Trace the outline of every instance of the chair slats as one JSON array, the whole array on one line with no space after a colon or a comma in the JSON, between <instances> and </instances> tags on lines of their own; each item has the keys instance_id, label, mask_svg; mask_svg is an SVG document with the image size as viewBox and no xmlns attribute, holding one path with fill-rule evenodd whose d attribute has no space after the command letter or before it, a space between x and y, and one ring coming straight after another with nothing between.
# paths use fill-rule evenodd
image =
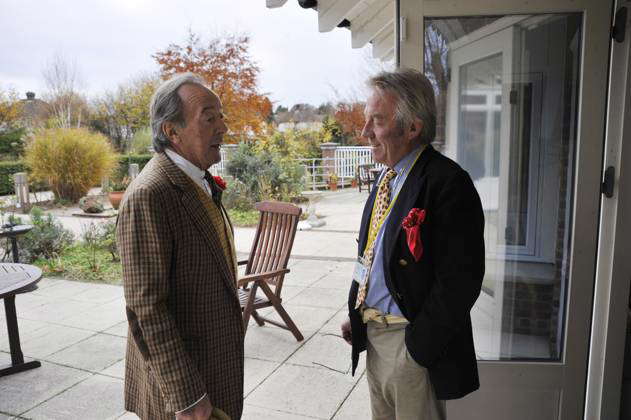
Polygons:
<instances>
[{"instance_id":1,"label":"chair slats","mask_svg":"<svg viewBox=\"0 0 631 420\"><path fill-rule=\"evenodd\" d=\"M271 202L256 203L256 209L260 211L260 217L259 222L246 267L246 274L259 274L286 268L288 263L296 232L297 226L301 212L300 208L289 203ZM282 306L281 294L284 274L258 281L249 289L239 290L239 298L243 312L245 329L248 325L251 314L261 327L266 322L290 330L298 341L302 341L303 337L298 328ZM259 314L256 309L273 306L283 320L284 324L266 319Z\"/></svg>"}]
</instances>

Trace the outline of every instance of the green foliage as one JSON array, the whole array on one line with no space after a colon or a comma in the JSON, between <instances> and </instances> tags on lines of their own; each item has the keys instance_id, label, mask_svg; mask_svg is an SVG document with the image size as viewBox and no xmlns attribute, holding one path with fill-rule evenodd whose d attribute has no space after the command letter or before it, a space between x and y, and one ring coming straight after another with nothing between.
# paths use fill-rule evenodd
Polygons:
<instances>
[{"instance_id":1,"label":"green foliage","mask_svg":"<svg viewBox=\"0 0 631 420\"><path fill-rule=\"evenodd\" d=\"M269 152L278 154L284 157L293 159L306 158L321 158L321 150L320 146L324 139L319 132L311 130L295 130L291 129L284 132L277 131L267 137L261 139L255 144L255 152Z\"/></svg>"},{"instance_id":2,"label":"green foliage","mask_svg":"<svg viewBox=\"0 0 631 420\"><path fill-rule=\"evenodd\" d=\"M24 127L14 128L4 131L0 131L0 155L13 160L17 159L23 155L24 151L24 143L26 131Z\"/></svg>"},{"instance_id":3,"label":"green foliage","mask_svg":"<svg viewBox=\"0 0 631 420\"><path fill-rule=\"evenodd\" d=\"M19 172L27 172L28 169L26 165L23 161L9 161L7 162L0 162L0 195L7 195L15 193L13 175ZM48 187L46 183L29 179L29 187L31 192L46 190Z\"/></svg>"},{"instance_id":4,"label":"green foliage","mask_svg":"<svg viewBox=\"0 0 631 420\"><path fill-rule=\"evenodd\" d=\"M323 121L323 124L320 133L322 142L334 142L340 144L346 144L346 138L344 134L342 126L331 116L326 116Z\"/></svg>"},{"instance_id":5,"label":"green foliage","mask_svg":"<svg viewBox=\"0 0 631 420\"><path fill-rule=\"evenodd\" d=\"M116 176L123 177L128 175L128 171L129 165L135 163L139 165L139 169L141 172L145 165L150 161L153 156L152 154L128 154L126 155L121 155L118 160L118 167Z\"/></svg>"},{"instance_id":6,"label":"green foliage","mask_svg":"<svg viewBox=\"0 0 631 420\"><path fill-rule=\"evenodd\" d=\"M227 187L222 194L222 203L228 210L245 211L253 210L255 202L250 195L247 186L241 181L236 178L227 183Z\"/></svg>"},{"instance_id":7,"label":"green foliage","mask_svg":"<svg viewBox=\"0 0 631 420\"><path fill-rule=\"evenodd\" d=\"M120 255L117 247L116 236L116 221L110 221L100 225L100 234L99 238L100 244L100 248L108 252L111 256L111 261L116 262L120 261Z\"/></svg>"},{"instance_id":8,"label":"green foliage","mask_svg":"<svg viewBox=\"0 0 631 420\"><path fill-rule=\"evenodd\" d=\"M229 174L243 183L247 189L250 198L254 201L260 201L268 199L287 201L300 194L303 188L304 168L293 160L281 157L279 154L265 150L257 151L257 147L245 143L241 143L227 164L227 170Z\"/></svg>"},{"instance_id":9,"label":"green foliage","mask_svg":"<svg viewBox=\"0 0 631 420\"><path fill-rule=\"evenodd\" d=\"M241 227L250 227L258 225L259 217L260 213L255 210L247 210L229 209L228 213L233 225Z\"/></svg>"},{"instance_id":10,"label":"green foliage","mask_svg":"<svg viewBox=\"0 0 631 420\"><path fill-rule=\"evenodd\" d=\"M137 155L147 154L150 153L150 148L152 145L152 132L149 127L145 127L137 131L136 131L130 141L130 152Z\"/></svg>"},{"instance_id":11,"label":"green foliage","mask_svg":"<svg viewBox=\"0 0 631 420\"><path fill-rule=\"evenodd\" d=\"M31 171L33 177L38 180L47 181L51 187L56 199L64 199L76 202L89 191L92 186L98 185L103 177L110 174L116 162L116 157L106 137L101 134L91 132L85 129L63 129L59 128L40 131L28 146L26 151L25 160Z\"/></svg>"},{"instance_id":12,"label":"green foliage","mask_svg":"<svg viewBox=\"0 0 631 420\"><path fill-rule=\"evenodd\" d=\"M38 259L44 259L49 260L57 258L62 254L64 250L72 244L74 238L72 233L63 227L59 221L51 214L44 215L43 210L37 207L33 207L30 213L33 229L29 232L18 239L19 243L19 253L20 261L30 263Z\"/></svg>"},{"instance_id":13,"label":"green foliage","mask_svg":"<svg viewBox=\"0 0 631 420\"><path fill-rule=\"evenodd\" d=\"M66 249L64 253L59 257L51 260L39 259L32 263L41 268L47 277L60 277L77 281L116 284L122 284L122 267L120 263L112 261L109 252L100 248L96 249L94 252L82 243L78 243ZM93 271L90 267L90 264L94 264L97 268Z\"/></svg>"}]
</instances>

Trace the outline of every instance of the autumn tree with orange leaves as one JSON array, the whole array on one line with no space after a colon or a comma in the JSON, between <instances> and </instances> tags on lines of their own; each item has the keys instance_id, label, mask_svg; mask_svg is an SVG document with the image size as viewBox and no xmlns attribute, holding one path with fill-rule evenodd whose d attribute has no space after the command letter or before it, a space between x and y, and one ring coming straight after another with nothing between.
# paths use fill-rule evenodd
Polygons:
<instances>
[{"instance_id":1,"label":"autumn tree with orange leaves","mask_svg":"<svg viewBox=\"0 0 631 420\"><path fill-rule=\"evenodd\" d=\"M227 143L236 143L248 140L265 133L267 126L267 119L272 111L272 102L263 94L259 93L257 83L260 70L249 55L249 36L227 35L214 38L203 44L199 37L190 31L188 37L184 45L171 44L164 51L159 51L152 56L160 66L162 76L165 80L176 73L191 72L203 78L208 85L219 97L222 103L229 131L225 139Z\"/></svg>"},{"instance_id":2,"label":"autumn tree with orange leaves","mask_svg":"<svg viewBox=\"0 0 631 420\"><path fill-rule=\"evenodd\" d=\"M335 120L341 125L344 135L347 139L348 143L356 145L368 145L367 139L363 138L361 135L365 120L364 113L365 104L360 102L353 102L349 103L345 102L341 102L337 104L334 116Z\"/></svg>"}]
</instances>

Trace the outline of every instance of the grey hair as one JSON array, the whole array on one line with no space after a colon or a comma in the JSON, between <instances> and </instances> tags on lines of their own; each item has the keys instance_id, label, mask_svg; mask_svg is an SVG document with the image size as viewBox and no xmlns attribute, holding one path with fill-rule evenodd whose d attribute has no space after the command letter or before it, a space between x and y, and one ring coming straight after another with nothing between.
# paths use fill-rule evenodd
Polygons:
<instances>
[{"instance_id":1,"label":"grey hair","mask_svg":"<svg viewBox=\"0 0 631 420\"><path fill-rule=\"evenodd\" d=\"M411 69L398 69L391 72L384 71L367 80L369 86L379 91L392 93L397 99L395 118L401 129L411 124L416 117L424 123L419 138L420 144L429 144L434 140L436 133L436 109L434 91L432 84L421 72Z\"/></svg>"},{"instance_id":2,"label":"grey hair","mask_svg":"<svg viewBox=\"0 0 631 420\"><path fill-rule=\"evenodd\" d=\"M181 73L174 76L160 85L156 90L152 97L150 105L150 121L152 132L152 142L154 151L161 152L167 147L171 145L171 141L163 130L163 124L166 122L172 122L182 126L184 122L183 109L183 103L178 93L179 88L185 84L196 84L204 86L204 82L202 78L192 73Z\"/></svg>"}]
</instances>

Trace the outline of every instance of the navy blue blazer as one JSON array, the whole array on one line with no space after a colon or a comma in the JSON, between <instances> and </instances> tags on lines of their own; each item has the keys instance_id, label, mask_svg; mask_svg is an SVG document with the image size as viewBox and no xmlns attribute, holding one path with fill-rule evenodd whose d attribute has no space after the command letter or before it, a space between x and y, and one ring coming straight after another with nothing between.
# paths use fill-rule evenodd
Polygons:
<instances>
[{"instance_id":1,"label":"navy blue blazer","mask_svg":"<svg viewBox=\"0 0 631 420\"><path fill-rule=\"evenodd\" d=\"M479 296L485 268L484 233L484 217L479 196L467 172L452 160L444 156L428 145L407 178L384 227L383 258L385 282L393 298L410 324L406 327L405 340L408 351L416 362L427 368L438 400L460 398L479 388L479 382L470 315L470 310ZM352 370L354 376L360 353L366 349L366 327L355 307L358 284L353 282L350 290L348 304L352 333ZM421 239L425 250L417 263L408 249L405 231L400 224L412 208L426 209L426 216L421 228ZM376 193L374 186L365 205L358 242L358 255L362 255L366 244L371 213Z\"/></svg>"}]
</instances>

